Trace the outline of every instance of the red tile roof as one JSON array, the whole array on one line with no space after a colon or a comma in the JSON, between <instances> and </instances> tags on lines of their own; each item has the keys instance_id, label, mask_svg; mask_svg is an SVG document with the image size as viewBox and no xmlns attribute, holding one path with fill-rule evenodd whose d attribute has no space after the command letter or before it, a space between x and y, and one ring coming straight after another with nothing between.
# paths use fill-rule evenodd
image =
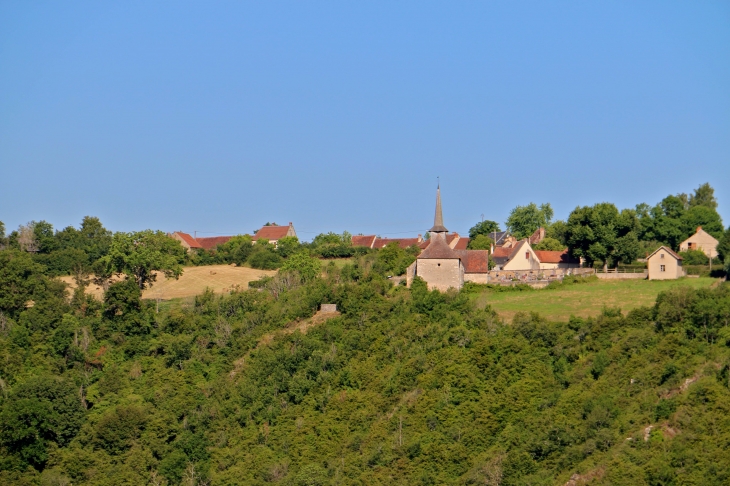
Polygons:
<instances>
[{"instance_id":1,"label":"red tile roof","mask_svg":"<svg viewBox=\"0 0 730 486\"><path fill-rule=\"evenodd\" d=\"M459 255L463 264L465 273L488 273L488 256L489 252L486 250L461 250L457 252Z\"/></svg>"},{"instance_id":2,"label":"red tile roof","mask_svg":"<svg viewBox=\"0 0 730 486\"><path fill-rule=\"evenodd\" d=\"M466 250L469 242L470 240L469 238L461 237L458 241L454 247L455 250Z\"/></svg>"},{"instance_id":3,"label":"red tile roof","mask_svg":"<svg viewBox=\"0 0 730 486\"><path fill-rule=\"evenodd\" d=\"M574 258L569 255L567 250L559 251L547 251L533 250L538 259L542 263L579 263L579 260Z\"/></svg>"},{"instance_id":4,"label":"red tile roof","mask_svg":"<svg viewBox=\"0 0 730 486\"><path fill-rule=\"evenodd\" d=\"M359 247L363 247L372 248L373 243L376 239L376 235L363 236L362 234L357 236L352 236L352 246Z\"/></svg>"},{"instance_id":5,"label":"red tile roof","mask_svg":"<svg viewBox=\"0 0 730 486\"><path fill-rule=\"evenodd\" d=\"M401 238L397 239L383 238L379 238L375 240L373 248L377 248L379 249L384 247L391 243L398 243L399 247L404 249L409 247L413 245L419 245L419 238Z\"/></svg>"},{"instance_id":6,"label":"red tile roof","mask_svg":"<svg viewBox=\"0 0 730 486\"><path fill-rule=\"evenodd\" d=\"M507 247L495 247L492 255L493 257L502 258L508 258L514 249L515 248Z\"/></svg>"},{"instance_id":7,"label":"red tile roof","mask_svg":"<svg viewBox=\"0 0 730 486\"><path fill-rule=\"evenodd\" d=\"M224 244L232 238L231 236L219 236L215 237L201 237L197 238L197 242L199 243L201 248L208 250L213 249L220 245Z\"/></svg>"},{"instance_id":8,"label":"red tile roof","mask_svg":"<svg viewBox=\"0 0 730 486\"><path fill-rule=\"evenodd\" d=\"M286 237L289 230L289 226L269 225L271 226L264 226L256 232L256 233L253 237L253 241L263 238L270 240L278 240L282 238Z\"/></svg>"},{"instance_id":9,"label":"red tile roof","mask_svg":"<svg viewBox=\"0 0 730 486\"><path fill-rule=\"evenodd\" d=\"M176 235L182 240L191 248L202 248L200 244L190 235L186 233L180 232L175 232L174 234Z\"/></svg>"}]
</instances>

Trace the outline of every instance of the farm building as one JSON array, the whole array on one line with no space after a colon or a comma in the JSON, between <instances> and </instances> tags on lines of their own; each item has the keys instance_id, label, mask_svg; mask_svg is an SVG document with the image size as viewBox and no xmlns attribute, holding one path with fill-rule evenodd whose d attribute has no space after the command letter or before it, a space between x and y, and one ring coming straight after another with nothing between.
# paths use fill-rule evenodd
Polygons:
<instances>
[{"instance_id":1,"label":"farm building","mask_svg":"<svg viewBox=\"0 0 730 486\"><path fill-rule=\"evenodd\" d=\"M708 257L713 258L718 256L716 249L718 242L713 236L703 230L701 226L697 228L696 233L684 241L680 245L680 251L695 250L702 250Z\"/></svg>"},{"instance_id":2,"label":"farm building","mask_svg":"<svg viewBox=\"0 0 730 486\"><path fill-rule=\"evenodd\" d=\"M280 226L275 224L271 225L267 225L258 230L253 237L254 243L260 239L265 239L275 246L279 240L285 237L295 237L297 236L291 221L288 226Z\"/></svg>"},{"instance_id":3,"label":"farm building","mask_svg":"<svg viewBox=\"0 0 730 486\"><path fill-rule=\"evenodd\" d=\"M682 258L673 251L665 246L662 246L647 257L648 275L648 280L658 280L675 279L685 276L682 264Z\"/></svg>"}]
</instances>

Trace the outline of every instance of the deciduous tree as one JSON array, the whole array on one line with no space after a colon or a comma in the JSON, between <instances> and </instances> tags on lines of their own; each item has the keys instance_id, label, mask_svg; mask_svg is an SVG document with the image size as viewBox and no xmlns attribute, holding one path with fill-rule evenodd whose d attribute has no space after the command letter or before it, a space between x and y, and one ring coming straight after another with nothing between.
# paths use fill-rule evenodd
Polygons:
<instances>
[{"instance_id":1,"label":"deciduous tree","mask_svg":"<svg viewBox=\"0 0 730 486\"><path fill-rule=\"evenodd\" d=\"M101 266L108 273L122 273L134 279L140 289L145 289L156 281L156 271L160 271L168 278L179 278L183 271L181 265L185 257L185 251L180 242L169 237L160 231L147 230L133 233L115 233L108 254L100 260Z\"/></svg>"},{"instance_id":2,"label":"deciduous tree","mask_svg":"<svg viewBox=\"0 0 730 486\"><path fill-rule=\"evenodd\" d=\"M553 216L553 209L549 203L542 204L538 207L535 203L531 202L526 206L517 206L511 211L506 223L507 229L518 239L526 238L533 234L538 228L549 226Z\"/></svg>"}]
</instances>

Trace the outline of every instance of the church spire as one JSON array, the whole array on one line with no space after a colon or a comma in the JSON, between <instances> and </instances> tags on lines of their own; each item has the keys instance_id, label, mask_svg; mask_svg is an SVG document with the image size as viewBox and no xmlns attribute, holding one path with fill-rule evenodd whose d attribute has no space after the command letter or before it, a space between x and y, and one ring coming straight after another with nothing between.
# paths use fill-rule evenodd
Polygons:
<instances>
[{"instance_id":1,"label":"church spire","mask_svg":"<svg viewBox=\"0 0 730 486\"><path fill-rule=\"evenodd\" d=\"M435 212L434 225L429 231L432 233L445 233L448 231L445 227L443 222L442 207L440 192L440 183L437 187L436 208Z\"/></svg>"}]
</instances>

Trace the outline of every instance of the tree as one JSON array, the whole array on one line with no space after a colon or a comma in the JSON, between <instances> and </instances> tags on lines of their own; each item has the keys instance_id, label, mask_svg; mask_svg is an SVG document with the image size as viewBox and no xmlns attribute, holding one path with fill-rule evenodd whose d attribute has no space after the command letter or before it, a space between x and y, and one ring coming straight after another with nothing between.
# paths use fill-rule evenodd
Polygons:
<instances>
[{"instance_id":1,"label":"tree","mask_svg":"<svg viewBox=\"0 0 730 486\"><path fill-rule=\"evenodd\" d=\"M552 219L554 213L549 203L542 204L538 207L536 204L531 202L526 206L517 206L511 211L506 223L507 228L516 238L521 239L529 237L540 227L548 227Z\"/></svg>"},{"instance_id":2,"label":"tree","mask_svg":"<svg viewBox=\"0 0 730 486\"><path fill-rule=\"evenodd\" d=\"M475 237L471 238L468 244L468 249L475 250L490 250L493 244L493 240L483 234L477 234Z\"/></svg>"},{"instance_id":3,"label":"tree","mask_svg":"<svg viewBox=\"0 0 730 486\"><path fill-rule=\"evenodd\" d=\"M567 247L566 237L565 235L567 226L565 221L559 220L551 223L546 229L546 238L550 238L554 239L558 241L562 244L564 248Z\"/></svg>"},{"instance_id":4,"label":"tree","mask_svg":"<svg viewBox=\"0 0 730 486\"><path fill-rule=\"evenodd\" d=\"M4 249L4 248L6 244L5 227L4 223L0 220L0 250Z\"/></svg>"},{"instance_id":5,"label":"tree","mask_svg":"<svg viewBox=\"0 0 730 486\"><path fill-rule=\"evenodd\" d=\"M12 453L17 454L22 461L38 469L42 469L48 457L47 448L50 441L62 446L67 445L76 434L83 423L84 413L79 397L78 391L73 384L61 379L45 376L32 378L18 387L10 396L0 412L0 442Z\"/></svg>"},{"instance_id":6,"label":"tree","mask_svg":"<svg viewBox=\"0 0 730 486\"><path fill-rule=\"evenodd\" d=\"M624 209L620 213L612 203L599 203L591 207L578 207L570 215L567 222L566 233L570 254L576 258L584 257L590 266L596 261L602 261L606 269L609 263L616 264L620 262L629 263L639 256L641 250L638 241L637 232L639 225L636 211Z\"/></svg>"},{"instance_id":7,"label":"tree","mask_svg":"<svg viewBox=\"0 0 730 486\"><path fill-rule=\"evenodd\" d=\"M561 251L566 249L566 245L565 245L560 241L556 239L552 238L546 237L539 243L533 246L534 250Z\"/></svg>"},{"instance_id":8,"label":"tree","mask_svg":"<svg viewBox=\"0 0 730 486\"><path fill-rule=\"evenodd\" d=\"M57 249L58 245L55 237L53 225L43 220L39 222L32 222L34 236L37 243L39 253L47 254Z\"/></svg>"},{"instance_id":9,"label":"tree","mask_svg":"<svg viewBox=\"0 0 730 486\"><path fill-rule=\"evenodd\" d=\"M718 205L717 201L714 195L714 188L711 187L709 183L704 183L697 188L692 195L689 196L689 207L692 208L700 206L706 207L710 209L716 210Z\"/></svg>"},{"instance_id":10,"label":"tree","mask_svg":"<svg viewBox=\"0 0 730 486\"><path fill-rule=\"evenodd\" d=\"M107 274L122 273L135 280L139 288L143 290L155 282L157 276L155 272L159 271L169 278L179 278L183 271L181 265L185 257L185 251L180 242L169 237L160 231L147 230L139 232L114 234L108 254L99 260L101 267Z\"/></svg>"},{"instance_id":11,"label":"tree","mask_svg":"<svg viewBox=\"0 0 730 486\"><path fill-rule=\"evenodd\" d=\"M26 225L19 227L16 234L17 243L20 249L30 253L34 253L38 251L38 244L34 230L34 222L31 222Z\"/></svg>"},{"instance_id":12,"label":"tree","mask_svg":"<svg viewBox=\"0 0 730 486\"><path fill-rule=\"evenodd\" d=\"M277 251L282 257L286 258L291 256L298 252L301 246L299 240L296 236L289 236L279 239L277 245Z\"/></svg>"},{"instance_id":13,"label":"tree","mask_svg":"<svg viewBox=\"0 0 730 486\"><path fill-rule=\"evenodd\" d=\"M251 253L247 261L252 268L268 270L274 270L280 267L282 263L282 259L273 246L267 239L263 238L257 241L253 248Z\"/></svg>"},{"instance_id":14,"label":"tree","mask_svg":"<svg viewBox=\"0 0 730 486\"><path fill-rule=\"evenodd\" d=\"M724 228L720 217L716 210L705 206L694 206L682 214L680 219L680 223L683 239L688 237L695 233L696 229L700 227L708 233L717 238L722 236Z\"/></svg>"},{"instance_id":15,"label":"tree","mask_svg":"<svg viewBox=\"0 0 730 486\"><path fill-rule=\"evenodd\" d=\"M310 281L317 277L321 274L321 264L320 260L309 255L308 251L301 251L288 258L281 267L281 271L293 271L299 274L303 281Z\"/></svg>"},{"instance_id":16,"label":"tree","mask_svg":"<svg viewBox=\"0 0 730 486\"><path fill-rule=\"evenodd\" d=\"M502 231L501 230L498 223L490 220L487 220L476 223L473 227L469 229L469 238L475 238L479 235L483 235L488 237L493 236L494 233Z\"/></svg>"},{"instance_id":17,"label":"tree","mask_svg":"<svg viewBox=\"0 0 730 486\"><path fill-rule=\"evenodd\" d=\"M716 248L719 257L721 261L727 264L730 263L730 227L725 231L720 239Z\"/></svg>"}]
</instances>

